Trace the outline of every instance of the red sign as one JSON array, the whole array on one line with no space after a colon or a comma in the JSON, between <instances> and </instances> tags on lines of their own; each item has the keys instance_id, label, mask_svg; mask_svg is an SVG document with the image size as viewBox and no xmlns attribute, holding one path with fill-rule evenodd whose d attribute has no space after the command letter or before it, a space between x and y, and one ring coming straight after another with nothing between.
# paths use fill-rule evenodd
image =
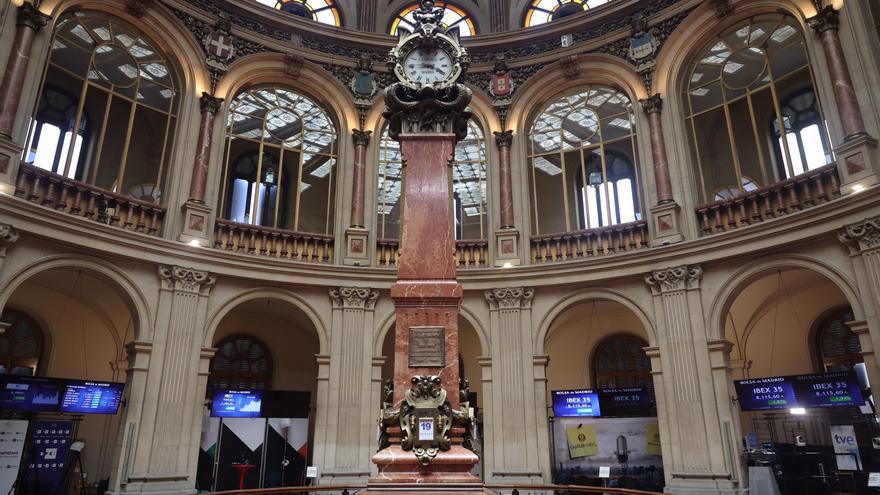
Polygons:
<instances>
[{"instance_id":1,"label":"red sign","mask_svg":"<svg viewBox=\"0 0 880 495\"><path fill-rule=\"evenodd\" d=\"M513 87L513 83L509 71L502 74L494 74L491 79L490 88L490 92L493 96L497 97L509 95L512 91Z\"/></svg>"}]
</instances>

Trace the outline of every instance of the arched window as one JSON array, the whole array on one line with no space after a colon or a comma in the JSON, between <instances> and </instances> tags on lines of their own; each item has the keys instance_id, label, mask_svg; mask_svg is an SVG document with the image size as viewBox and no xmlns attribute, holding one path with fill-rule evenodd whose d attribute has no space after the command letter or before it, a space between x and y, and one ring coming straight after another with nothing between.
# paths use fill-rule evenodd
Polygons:
<instances>
[{"instance_id":1,"label":"arched window","mask_svg":"<svg viewBox=\"0 0 880 495\"><path fill-rule=\"evenodd\" d=\"M693 160L697 165L703 201L719 200L717 191L748 192L750 184L756 188L789 178L830 162L831 158L829 144L800 27L795 19L781 14L768 14L753 17L727 30L708 44L696 58L687 77L684 96ZM785 140L778 130L785 129Z\"/></svg>"},{"instance_id":2,"label":"arched window","mask_svg":"<svg viewBox=\"0 0 880 495\"><path fill-rule=\"evenodd\" d=\"M463 37L477 34L476 28L473 21L465 10L455 5L441 0L436 2L436 6L444 9L442 20L443 27L458 27L460 35ZM401 26L410 31L414 31L418 24L415 19L414 14L419 8L419 3L414 3L401 10L393 19L389 28L389 33L393 35L397 34L398 27Z\"/></svg>"},{"instance_id":3,"label":"arched window","mask_svg":"<svg viewBox=\"0 0 880 495\"><path fill-rule=\"evenodd\" d=\"M592 366L596 388L635 387L643 387L653 390L650 361L643 348L648 344L641 339L632 335L615 335L602 340L596 347L593 355Z\"/></svg>"},{"instance_id":4,"label":"arched window","mask_svg":"<svg viewBox=\"0 0 880 495\"><path fill-rule=\"evenodd\" d=\"M468 239L485 240L488 234L486 149L481 126L472 118L468 124L468 135L456 145L452 170L453 218L456 240ZM379 238L393 240L400 239L400 200L402 184L402 157L399 143L388 137L387 125L383 130L379 148L379 164L377 209Z\"/></svg>"},{"instance_id":5,"label":"arched window","mask_svg":"<svg viewBox=\"0 0 880 495\"><path fill-rule=\"evenodd\" d=\"M256 0L260 3L291 14L307 19L334 26L341 26L340 14L338 8L333 0Z\"/></svg>"},{"instance_id":6,"label":"arched window","mask_svg":"<svg viewBox=\"0 0 880 495\"><path fill-rule=\"evenodd\" d=\"M222 200L220 210L225 218L237 222L276 228L332 235L336 176L336 129L328 113L309 98L287 89L274 87L262 87L248 90L238 95L230 104Z\"/></svg>"},{"instance_id":7,"label":"arched window","mask_svg":"<svg viewBox=\"0 0 880 495\"><path fill-rule=\"evenodd\" d=\"M38 366L42 357L44 346L44 340L43 331L33 319L23 312L12 309L6 309L0 320L10 326L0 336L0 374L8 374L32 376L37 374Z\"/></svg>"},{"instance_id":8,"label":"arched window","mask_svg":"<svg viewBox=\"0 0 880 495\"><path fill-rule=\"evenodd\" d=\"M626 95L615 89L602 86L591 86L555 100L545 107L535 120L530 130L529 149L531 204L534 235L600 227L639 220L642 216L640 207L635 134L635 122L631 102Z\"/></svg>"},{"instance_id":9,"label":"arched window","mask_svg":"<svg viewBox=\"0 0 880 495\"><path fill-rule=\"evenodd\" d=\"M256 338L245 335L233 335L222 340L216 345L217 351L211 360L209 370L208 397L212 396L215 390L267 390L271 387L273 364L271 353L265 344Z\"/></svg>"},{"instance_id":10,"label":"arched window","mask_svg":"<svg viewBox=\"0 0 880 495\"><path fill-rule=\"evenodd\" d=\"M157 203L161 202L161 193L174 142L178 96L176 76L167 59L155 43L133 26L103 13L85 11L62 15L55 30L39 100L29 131L26 160L41 168L118 193Z\"/></svg>"},{"instance_id":11,"label":"arched window","mask_svg":"<svg viewBox=\"0 0 880 495\"><path fill-rule=\"evenodd\" d=\"M613 0L532 0L526 10L523 25L527 27L543 24L588 10L591 8L607 3Z\"/></svg>"},{"instance_id":12,"label":"arched window","mask_svg":"<svg viewBox=\"0 0 880 495\"><path fill-rule=\"evenodd\" d=\"M854 320L852 308L846 307L834 311L823 318L816 327L816 347L822 368L826 371L850 370L857 364L863 362L859 337L845 324Z\"/></svg>"}]
</instances>

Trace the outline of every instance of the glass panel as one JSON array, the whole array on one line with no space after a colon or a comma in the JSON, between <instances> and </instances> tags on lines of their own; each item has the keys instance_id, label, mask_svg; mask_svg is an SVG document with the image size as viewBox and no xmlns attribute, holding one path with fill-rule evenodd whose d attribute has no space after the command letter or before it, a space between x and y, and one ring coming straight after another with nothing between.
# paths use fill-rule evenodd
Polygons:
<instances>
[{"instance_id":1,"label":"glass panel","mask_svg":"<svg viewBox=\"0 0 880 495\"><path fill-rule=\"evenodd\" d=\"M125 140L128 128L130 113L132 109L131 103L118 96L113 96L107 121L103 146L101 152L100 164L93 184L105 189L116 191L117 186L116 181L124 150ZM136 162L137 158L132 159Z\"/></svg>"},{"instance_id":2,"label":"glass panel","mask_svg":"<svg viewBox=\"0 0 880 495\"><path fill-rule=\"evenodd\" d=\"M533 194L539 198L537 205L537 221L540 229L538 233L564 232L566 228L565 223L565 212L562 186L561 161L559 155L548 155L535 158L531 160L534 170L534 177ZM536 208L533 203L532 208Z\"/></svg>"},{"instance_id":3,"label":"glass panel","mask_svg":"<svg viewBox=\"0 0 880 495\"><path fill-rule=\"evenodd\" d=\"M696 142L699 143L700 159L702 166L702 171L707 191L713 197L709 201L714 201L715 191L728 188L738 189L736 173L731 153L732 149L730 143L723 109L719 108L695 117Z\"/></svg>"},{"instance_id":4,"label":"glass panel","mask_svg":"<svg viewBox=\"0 0 880 495\"><path fill-rule=\"evenodd\" d=\"M747 98L742 98L730 105L730 117L735 143L735 147L738 157L742 175L765 186L764 176L754 136L754 131ZM736 180L732 184L736 186Z\"/></svg>"},{"instance_id":5,"label":"glass panel","mask_svg":"<svg viewBox=\"0 0 880 495\"><path fill-rule=\"evenodd\" d=\"M163 148L168 118L166 114L138 105L133 124L122 188L119 193L142 199L147 194L155 188L163 156Z\"/></svg>"}]
</instances>

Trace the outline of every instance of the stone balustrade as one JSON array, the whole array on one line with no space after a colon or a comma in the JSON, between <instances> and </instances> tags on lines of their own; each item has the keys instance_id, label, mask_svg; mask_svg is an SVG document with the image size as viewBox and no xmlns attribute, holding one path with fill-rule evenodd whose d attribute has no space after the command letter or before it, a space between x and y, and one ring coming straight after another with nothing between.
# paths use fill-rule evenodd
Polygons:
<instances>
[{"instance_id":1,"label":"stone balustrade","mask_svg":"<svg viewBox=\"0 0 880 495\"><path fill-rule=\"evenodd\" d=\"M703 235L710 235L740 228L797 212L832 200L840 196L838 173L835 164L832 163L787 180L775 183L739 196L696 207L696 214L701 225Z\"/></svg>"},{"instance_id":2,"label":"stone balustrade","mask_svg":"<svg viewBox=\"0 0 880 495\"><path fill-rule=\"evenodd\" d=\"M458 240L456 243L455 258L457 269L484 268L489 266L488 240ZM399 241L388 239L378 239L376 249L376 266L381 267L396 267L399 256Z\"/></svg>"},{"instance_id":3,"label":"stone balustrade","mask_svg":"<svg viewBox=\"0 0 880 495\"><path fill-rule=\"evenodd\" d=\"M644 219L634 222L599 228L536 236L530 238L531 251L530 256L533 263L546 263L567 261L628 252L644 249L648 248L648 236L647 223Z\"/></svg>"},{"instance_id":4,"label":"stone balustrade","mask_svg":"<svg viewBox=\"0 0 880 495\"><path fill-rule=\"evenodd\" d=\"M217 219L215 224L213 245L215 249L266 257L314 263L332 263L333 257L334 236L293 231L246 224L221 219Z\"/></svg>"},{"instance_id":5,"label":"stone balustrade","mask_svg":"<svg viewBox=\"0 0 880 495\"><path fill-rule=\"evenodd\" d=\"M166 210L163 206L114 193L37 167L31 164L22 163L19 169L16 183L15 196L40 205L93 221L153 236L160 235Z\"/></svg>"}]
</instances>

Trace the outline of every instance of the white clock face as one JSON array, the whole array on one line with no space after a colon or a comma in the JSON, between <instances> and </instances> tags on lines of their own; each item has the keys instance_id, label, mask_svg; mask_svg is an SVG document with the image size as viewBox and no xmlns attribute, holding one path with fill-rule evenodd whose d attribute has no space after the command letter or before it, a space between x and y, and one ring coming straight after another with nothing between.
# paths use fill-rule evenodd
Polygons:
<instances>
[{"instance_id":1,"label":"white clock face","mask_svg":"<svg viewBox=\"0 0 880 495\"><path fill-rule=\"evenodd\" d=\"M420 47L409 52L405 57L403 61L403 65L404 71L409 78L420 84L430 84L444 80L453 72L453 63L450 55L445 51L441 49L432 47Z\"/></svg>"}]
</instances>

